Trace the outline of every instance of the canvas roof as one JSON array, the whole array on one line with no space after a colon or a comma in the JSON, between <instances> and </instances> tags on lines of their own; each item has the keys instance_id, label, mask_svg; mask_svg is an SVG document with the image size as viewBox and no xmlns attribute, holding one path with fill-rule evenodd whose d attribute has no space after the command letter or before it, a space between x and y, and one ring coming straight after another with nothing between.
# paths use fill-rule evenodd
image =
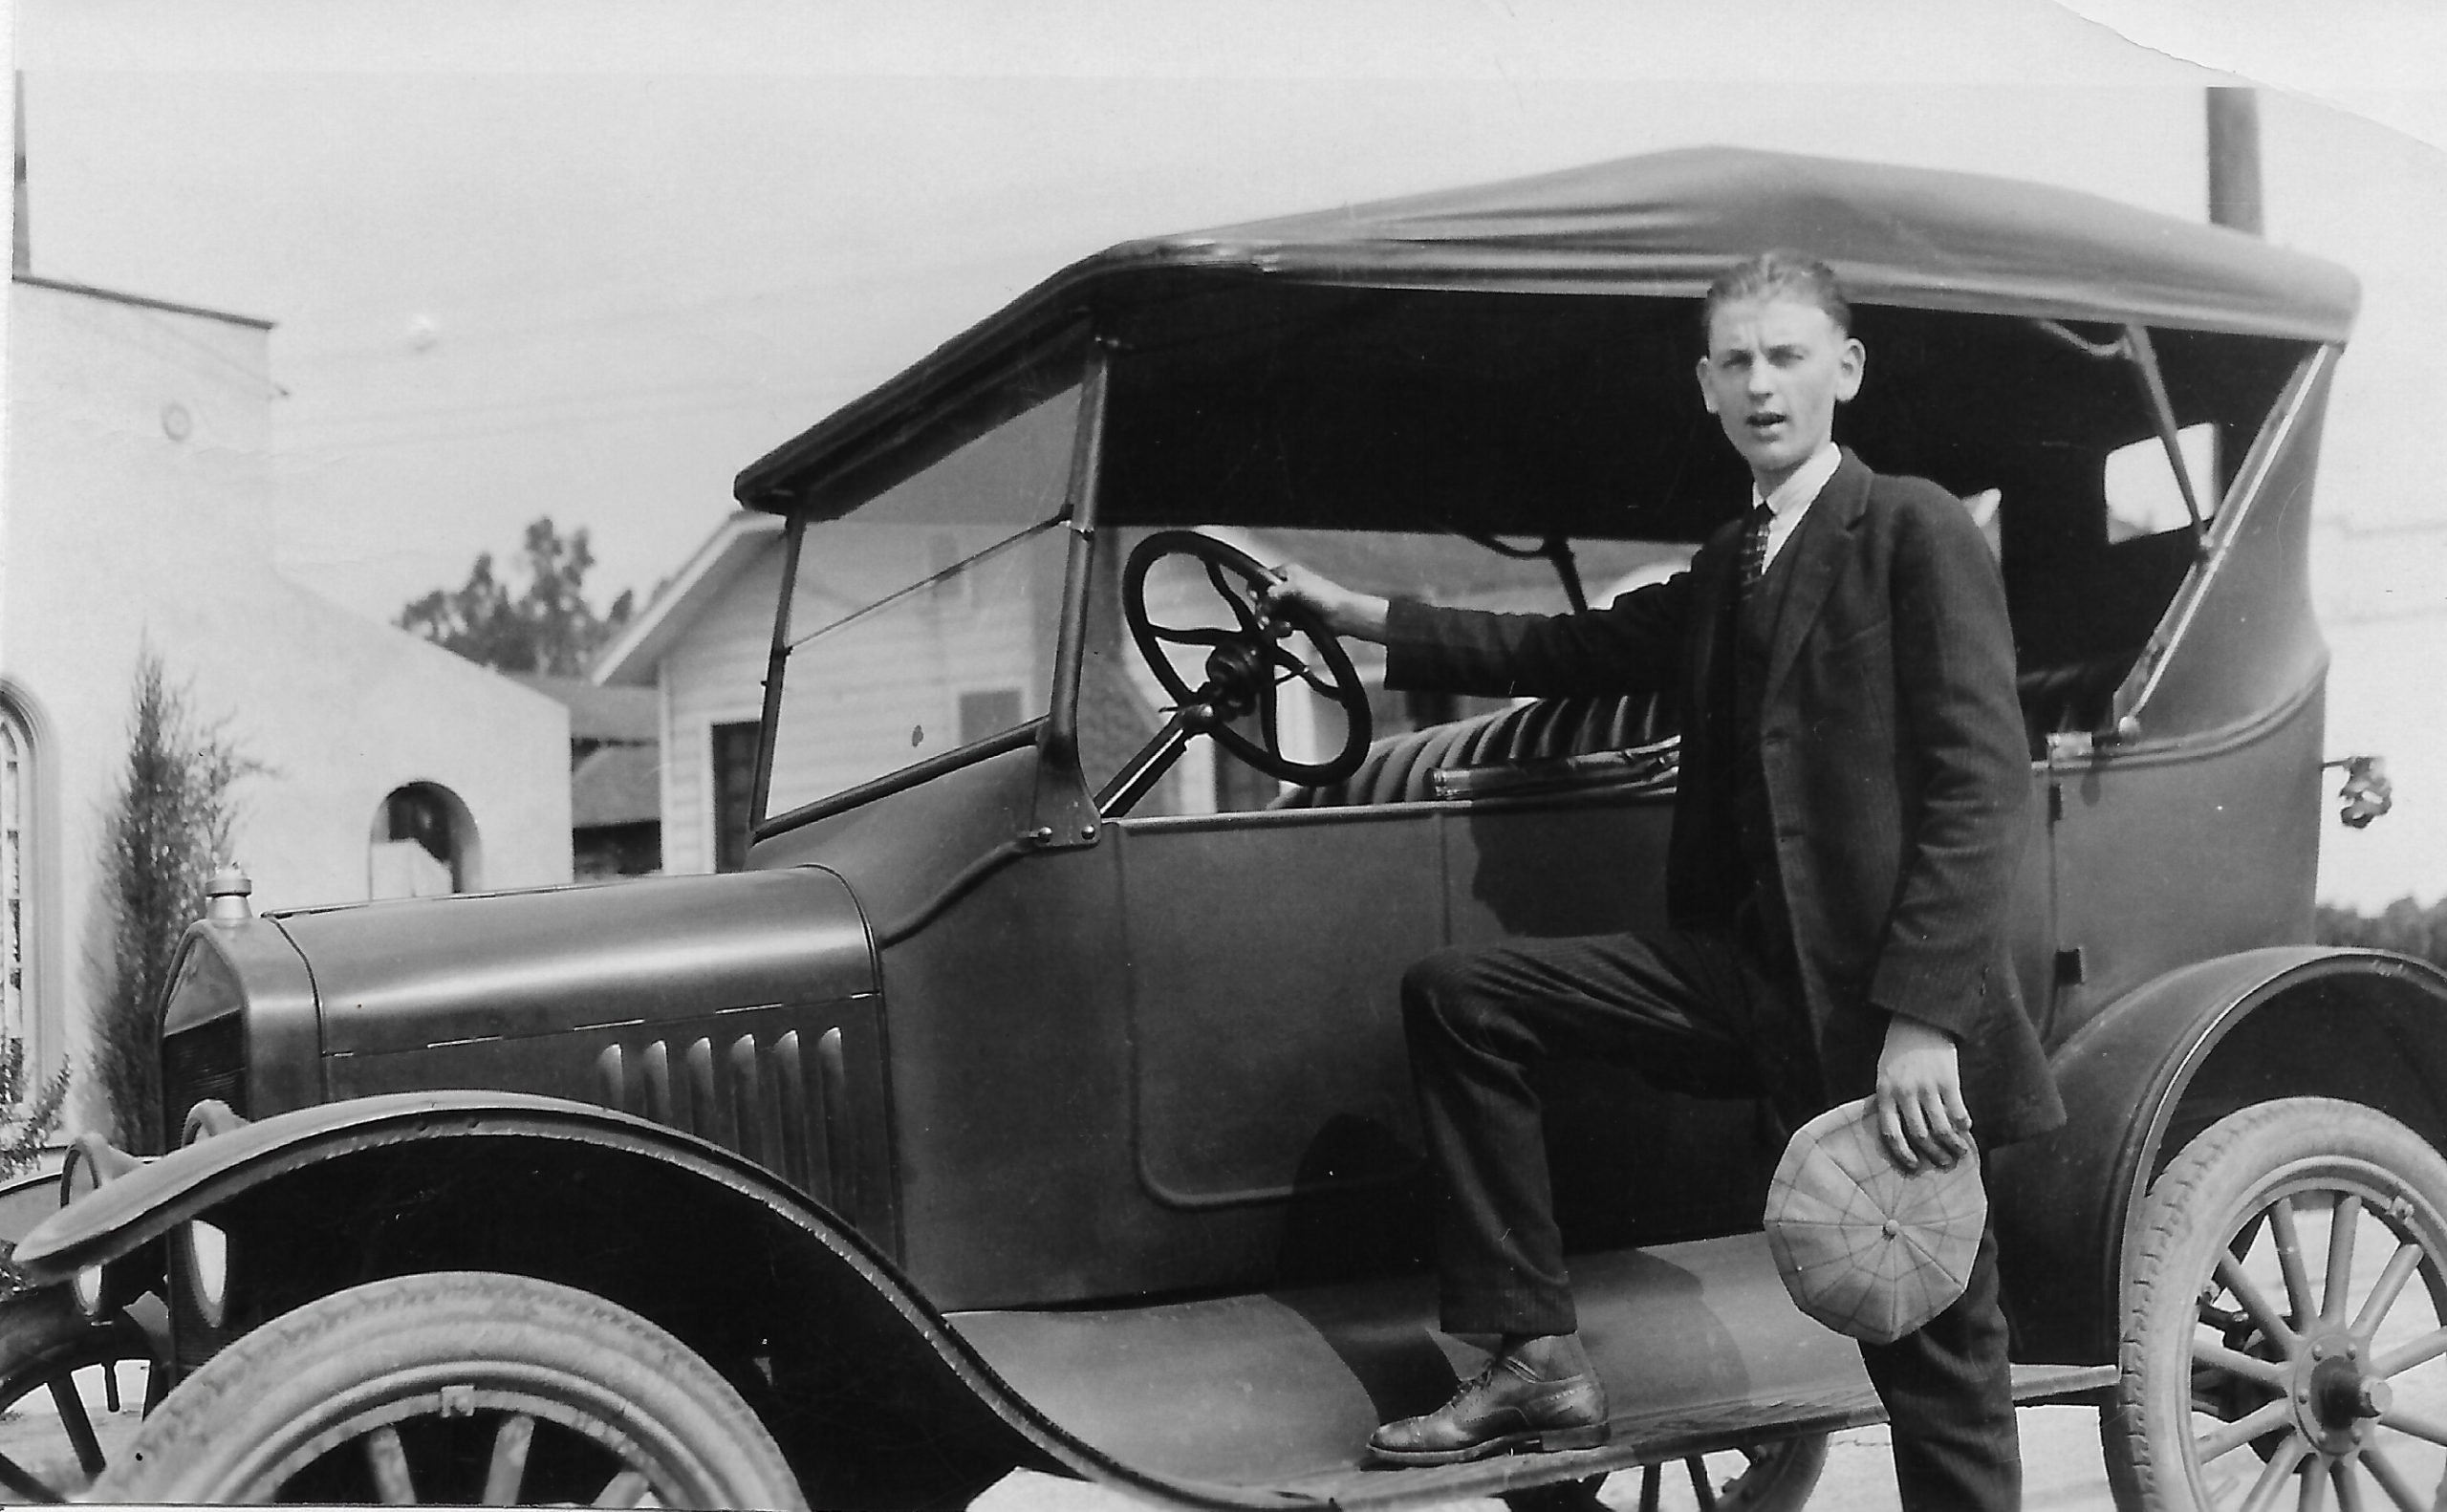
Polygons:
<instances>
[{"instance_id":1,"label":"canvas roof","mask_svg":"<svg viewBox=\"0 0 2447 1512\"><path fill-rule=\"evenodd\" d=\"M1773 246L1802 247L1829 260L1857 304L2120 322L2335 342L2347 337L2358 301L2358 284L2345 269L2229 229L2177 220L2081 192L1987 176L1704 146L1630 158L1525 179L1122 244L1069 267L894 378L747 468L735 495L753 508L778 508L840 459L901 426L937 398L1066 326L1113 310L1132 311L1135 345L1162 341L1168 304L1197 330L1214 330L1217 301L1260 303L1280 285L1695 298L1728 259Z\"/></svg>"}]
</instances>

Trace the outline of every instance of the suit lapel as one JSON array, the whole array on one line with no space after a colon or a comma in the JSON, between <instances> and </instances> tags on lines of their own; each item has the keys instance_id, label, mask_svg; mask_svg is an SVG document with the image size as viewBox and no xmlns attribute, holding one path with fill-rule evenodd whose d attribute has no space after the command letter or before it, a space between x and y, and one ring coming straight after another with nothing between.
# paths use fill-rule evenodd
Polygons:
<instances>
[{"instance_id":1,"label":"suit lapel","mask_svg":"<svg viewBox=\"0 0 2447 1512\"><path fill-rule=\"evenodd\" d=\"M1786 549L1794 553L1790 575L1777 615L1762 693L1763 703L1774 701L1848 554L1849 536L1864 513L1872 475L1868 467L1848 450Z\"/></svg>"},{"instance_id":2,"label":"suit lapel","mask_svg":"<svg viewBox=\"0 0 2447 1512\"><path fill-rule=\"evenodd\" d=\"M1739 518L1719 529L1697 555L1693 566L1695 601L1691 623L1695 628L1691 651L1692 676L1690 684L1697 705L1686 718L1705 718L1720 671L1716 659L1724 648L1722 633L1729 608L1742 523Z\"/></svg>"}]
</instances>

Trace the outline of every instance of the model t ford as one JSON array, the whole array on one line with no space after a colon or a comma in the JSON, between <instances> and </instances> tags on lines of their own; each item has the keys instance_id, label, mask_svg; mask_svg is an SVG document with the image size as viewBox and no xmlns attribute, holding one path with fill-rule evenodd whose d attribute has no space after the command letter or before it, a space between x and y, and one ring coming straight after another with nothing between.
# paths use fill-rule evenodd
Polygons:
<instances>
[{"instance_id":1,"label":"model t ford","mask_svg":"<svg viewBox=\"0 0 2447 1512\"><path fill-rule=\"evenodd\" d=\"M1642 1504L1800 1505L1834 1430L1878 1414L1856 1350L1787 1301L1759 1230L1775 1125L1752 1103L1686 1099L1599 1066L1546 1067L1540 1088L1585 1333L1613 1394L1604 1445L1411 1471L1363 1467L1371 1429L1441 1401L1478 1353L1434 1328L1418 1134L1394 995L1403 965L1443 942L1624 928L1655 918L1680 712L1657 698L1486 702L1387 695L1366 650L1255 613L1260 566L1293 556L1368 590L1479 606L1564 608L1675 570L1746 491L1693 385L1695 295L1736 254L1800 244L1837 267L1875 364L1838 436L1879 469L1937 479L1980 519L2005 581L2031 764L2015 961L2071 1120L1991 1169L2021 1399L2097 1401L2119 1490L2149 1506L2428 1504L2446 1434L2447 983L2415 961L2310 944L2325 662L2304 569L2322 409L2356 299L2343 271L2242 237L2024 184L1711 149L1116 248L1074 266L741 474L740 502L771 515L725 592L772 625L744 873L251 916L235 890L188 934L162 1029L171 1154L141 1161L87 1139L14 1261L34 1283L0 1318L10 1393L122 1354L152 1360L150 1415L112 1463L66 1391L61 1476L137 1497L954 1505L1015 1465L1070 1474L1180 1506L1394 1505L1635 1476ZM59 1489L42 1469L3 1459L13 1491Z\"/></svg>"}]
</instances>

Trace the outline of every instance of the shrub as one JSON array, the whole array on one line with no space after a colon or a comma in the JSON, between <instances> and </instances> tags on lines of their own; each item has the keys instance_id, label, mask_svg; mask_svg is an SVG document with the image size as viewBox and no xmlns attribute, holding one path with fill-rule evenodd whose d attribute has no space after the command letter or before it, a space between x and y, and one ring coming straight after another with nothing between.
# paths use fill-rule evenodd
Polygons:
<instances>
[{"instance_id":1,"label":"shrub","mask_svg":"<svg viewBox=\"0 0 2447 1512\"><path fill-rule=\"evenodd\" d=\"M100 1000L90 1070L120 1146L138 1154L159 1153L162 1145L158 1016L180 937L204 911L206 884L216 866L228 857L237 813L230 792L238 779L263 769L230 745L220 723L200 721L190 707L188 689L169 683L161 657L147 647L137 661L126 768L111 806L102 873L113 922L109 980Z\"/></svg>"}]
</instances>

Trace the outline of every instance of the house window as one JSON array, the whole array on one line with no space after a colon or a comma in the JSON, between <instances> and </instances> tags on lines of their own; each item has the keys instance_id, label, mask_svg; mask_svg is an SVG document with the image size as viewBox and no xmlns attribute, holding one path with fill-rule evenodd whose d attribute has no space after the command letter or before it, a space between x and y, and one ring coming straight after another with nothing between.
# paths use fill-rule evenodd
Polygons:
<instances>
[{"instance_id":1,"label":"house window","mask_svg":"<svg viewBox=\"0 0 2447 1512\"><path fill-rule=\"evenodd\" d=\"M745 871L749 844L759 730L759 724L751 721L712 725L711 742L714 808L715 869L720 872Z\"/></svg>"},{"instance_id":2,"label":"house window","mask_svg":"<svg viewBox=\"0 0 2447 1512\"><path fill-rule=\"evenodd\" d=\"M959 739L961 745L971 745L1016 726L1024 718L1021 693L1016 687L966 692L960 694L958 702Z\"/></svg>"},{"instance_id":3,"label":"house window","mask_svg":"<svg viewBox=\"0 0 2447 1512\"><path fill-rule=\"evenodd\" d=\"M28 952L25 941L30 919L27 896L29 833L31 811L32 745L28 728L6 704L0 704L0 1033L22 1043L28 1036L26 987Z\"/></svg>"},{"instance_id":4,"label":"house window","mask_svg":"<svg viewBox=\"0 0 2447 1512\"><path fill-rule=\"evenodd\" d=\"M475 890L478 886L480 849L475 822L463 801L446 787L420 781L391 790L378 808L370 836L369 895L376 898L436 896Z\"/></svg>"}]
</instances>

